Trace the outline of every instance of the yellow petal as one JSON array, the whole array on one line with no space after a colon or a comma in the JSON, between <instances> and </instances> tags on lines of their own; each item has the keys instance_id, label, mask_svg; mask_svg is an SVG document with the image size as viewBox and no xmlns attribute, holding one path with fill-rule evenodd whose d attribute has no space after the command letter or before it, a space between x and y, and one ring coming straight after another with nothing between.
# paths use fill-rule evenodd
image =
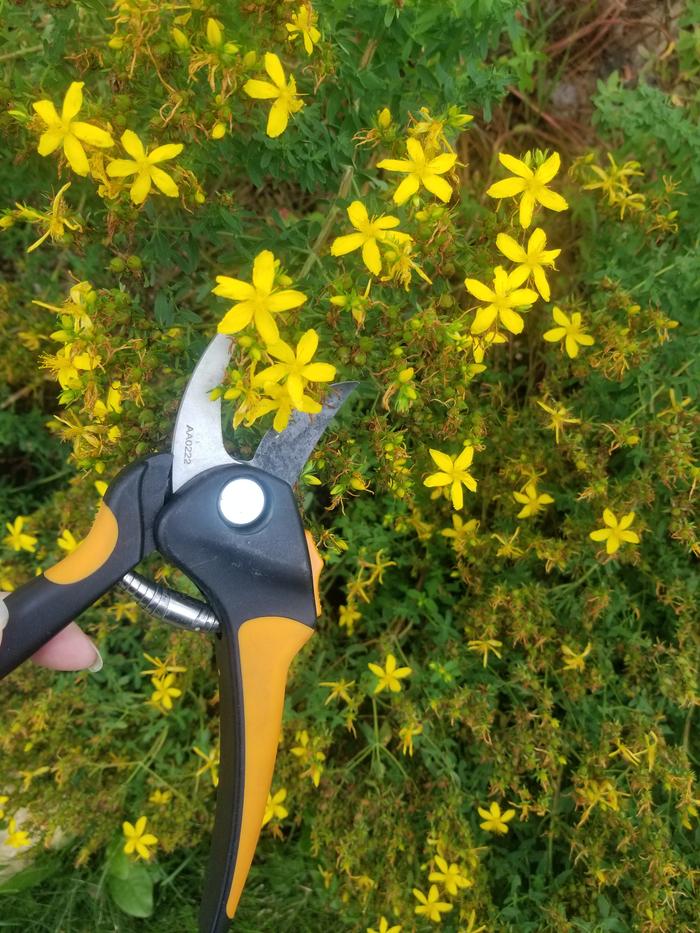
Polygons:
<instances>
[{"instance_id":1,"label":"yellow petal","mask_svg":"<svg viewBox=\"0 0 700 933\"><path fill-rule=\"evenodd\" d=\"M493 291L486 285L475 279L467 278L465 281L465 286L470 293L479 300L484 301L492 301L495 296Z\"/></svg>"},{"instance_id":2,"label":"yellow petal","mask_svg":"<svg viewBox=\"0 0 700 933\"><path fill-rule=\"evenodd\" d=\"M408 173L413 171L412 163L406 160L388 159L383 159L377 165L377 167L388 171Z\"/></svg>"},{"instance_id":3,"label":"yellow petal","mask_svg":"<svg viewBox=\"0 0 700 933\"><path fill-rule=\"evenodd\" d=\"M269 113L266 130L267 135L271 138L275 138L281 135L288 125L289 113L288 106L285 101L279 99L273 103Z\"/></svg>"},{"instance_id":4,"label":"yellow petal","mask_svg":"<svg viewBox=\"0 0 700 933\"><path fill-rule=\"evenodd\" d=\"M252 98L257 99L273 99L279 97L279 89L269 82L253 79L249 79L243 87L243 91Z\"/></svg>"},{"instance_id":5,"label":"yellow petal","mask_svg":"<svg viewBox=\"0 0 700 933\"><path fill-rule=\"evenodd\" d=\"M444 179L436 175L427 174L422 177L423 185L428 191L435 195L441 200L446 203L449 201L452 195L452 189L449 183Z\"/></svg>"},{"instance_id":6,"label":"yellow petal","mask_svg":"<svg viewBox=\"0 0 700 933\"><path fill-rule=\"evenodd\" d=\"M65 138L63 142L64 153L73 171L82 176L86 176L89 171L89 164L82 145L76 137L69 133Z\"/></svg>"},{"instance_id":7,"label":"yellow petal","mask_svg":"<svg viewBox=\"0 0 700 933\"><path fill-rule=\"evenodd\" d=\"M503 153L499 153L499 162L507 169L515 175L525 179L529 179L533 177L533 173L525 162L510 155Z\"/></svg>"},{"instance_id":8,"label":"yellow petal","mask_svg":"<svg viewBox=\"0 0 700 933\"><path fill-rule=\"evenodd\" d=\"M62 119L65 123L71 121L77 114L81 108L83 100L82 89L84 85L83 82L72 82L65 96L62 108Z\"/></svg>"},{"instance_id":9,"label":"yellow petal","mask_svg":"<svg viewBox=\"0 0 700 933\"><path fill-rule=\"evenodd\" d=\"M492 304L480 309L477 313L470 329L471 333L476 334L484 333L493 323L496 318L497 314L496 306Z\"/></svg>"},{"instance_id":10,"label":"yellow petal","mask_svg":"<svg viewBox=\"0 0 700 933\"><path fill-rule=\"evenodd\" d=\"M559 194L549 189L545 188L537 192L536 198L538 202L548 209L560 212L568 209L568 202Z\"/></svg>"},{"instance_id":11,"label":"yellow petal","mask_svg":"<svg viewBox=\"0 0 700 933\"><path fill-rule=\"evenodd\" d=\"M164 171L153 165L150 174L154 183L162 193L170 197L177 197L178 193L178 186L171 177Z\"/></svg>"},{"instance_id":12,"label":"yellow petal","mask_svg":"<svg viewBox=\"0 0 700 933\"><path fill-rule=\"evenodd\" d=\"M516 196L525 190L526 182L524 179L516 177L502 180L495 183L489 187L486 193L489 197L500 199Z\"/></svg>"},{"instance_id":13,"label":"yellow petal","mask_svg":"<svg viewBox=\"0 0 700 933\"><path fill-rule=\"evenodd\" d=\"M218 284L212 291L216 295L232 299L238 301L242 301L253 297L255 291L252 285L237 279L226 276L217 276L216 280Z\"/></svg>"},{"instance_id":14,"label":"yellow petal","mask_svg":"<svg viewBox=\"0 0 700 933\"><path fill-rule=\"evenodd\" d=\"M302 305L307 301L307 296L300 292L295 290L284 290L270 295L268 299L268 306L270 311L277 313L292 309Z\"/></svg>"},{"instance_id":15,"label":"yellow petal","mask_svg":"<svg viewBox=\"0 0 700 933\"><path fill-rule=\"evenodd\" d=\"M42 156L45 156L56 150L62 143L65 135L63 129L51 129L41 135L37 149L38 153Z\"/></svg>"},{"instance_id":16,"label":"yellow petal","mask_svg":"<svg viewBox=\"0 0 700 933\"><path fill-rule=\"evenodd\" d=\"M453 468L453 459L447 454L435 449L429 449L429 453L433 460L440 470L452 473Z\"/></svg>"},{"instance_id":17,"label":"yellow petal","mask_svg":"<svg viewBox=\"0 0 700 933\"><path fill-rule=\"evenodd\" d=\"M106 172L109 177L124 177L135 173L139 171L137 163L131 160L117 159L110 162L106 168Z\"/></svg>"},{"instance_id":18,"label":"yellow petal","mask_svg":"<svg viewBox=\"0 0 700 933\"><path fill-rule=\"evenodd\" d=\"M435 174L443 174L451 169L454 165L456 161L456 154L452 153L442 153L442 154L430 160L428 164L428 172Z\"/></svg>"},{"instance_id":19,"label":"yellow petal","mask_svg":"<svg viewBox=\"0 0 700 933\"><path fill-rule=\"evenodd\" d=\"M423 482L424 486L431 488L434 487L441 487L447 485L452 482L452 477L444 472L438 472L425 478Z\"/></svg>"},{"instance_id":20,"label":"yellow petal","mask_svg":"<svg viewBox=\"0 0 700 933\"><path fill-rule=\"evenodd\" d=\"M60 122L58 114L53 103L49 100L44 99L32 103L32 106L35 111L46 124L49 125L55 124Z\"/></svg>"},{"instance_id":21,"label":"yellow petal","mask_svg":"<svg viewBox=\"0 0 700 933\"><path fill-rule=\"evenodd\" d=\"M538 168L535 174L537 180L544 184L549 183L555 176L558 172L560 167L560 158L559 154L555 152Z\"/></svg>"},{"instance_id":22,"label":"yellow petal","mask_svg":"<svg viewBox=\"0 0 700 933\"><path fill-rule=\"evenodd\" d=\"M148 156L148 161L153 164L166 160L174 158L181 153L184 147L183 144L165 144L154 149Z\"/></svg>"},{"instance_id":23,"label":"yellow petal","mask_svg":"<svg viewBox=\"0 0 700 933\"><path fill-rule=\"evenodd\" d=\"M303 369L303 377L312 382L328 382L334 380L336 373L336 367L330 364L318 362L305 365Z\"/></svg>"},{"instance_id":24,"label":"yellow petal","mask_svg":"<svg viewBox=\"0 0 700 933\"><path fill-rule=\"evenodd\" d=\"M510 308L503 308L499 310L500 319L504 325L511 333L516 334L521 333L524 327L524 322L522 317L516 312Z\"/></svg>"},{"instance_id":25,"label":"yellow petal","mask_svg":"<svg viewBox=\"0 0 700 933\"><path fill-rule=\"evenodd\" d=\"M308 329L298 342L296 356L299 362L305 364L309 364L317 349L319 340L317 332L312 329Z\"/></svg>"},{"instance_id":26,"label":"yellow petal","mask_svg":"<svg viewBox=\"0 0 700 933\"><path fill-rule=\"evenodd\" d=\"M527 260L527 254L523 248L510 235L500 232L497 236L496 245L500 252L513 262L522 263Z\"/></svg>"},{"instance_id":27,"label":"yellow petal","mask_svg":"<svg viewBox=\"0 0 700 933\"><path fill-rule=\"evenodd\" d=\"M347 209L347 214L353 226L357 229L364 227L369 223L369 219L367 211L364 205L361 201L357 200L351 203Z\"/></svg>"},{"instance_id":28,"label":"yellow petal","mask_svg":"<svg viewBox=\"0 0 700 933\"><path fill-rule=\"evenodd\" d=\"M252 276L254 285L257 290L265 295L269 295L273 286L275 268L274 263L274 256L272 252L268 250L263 250L255 257Z\"/></svg>"},{"instance_id":29,"label":"yellow petal","mask_svg":"<svg viewBox=\"0 0 700 933\"><path fill-rule=\"evenodd\" d=\"M108 148L114 146L114 141L108 132L85 122L76 121L71 124L71 131L77 138L93 146L101 148Z\"/></svg>"},{"instance_id":30,"label":"yellow petal","mask_svg":"<svg viewBox=\"0 0 700 933\"><path fill-rule=\"evenodd\" d=\"M264 59L265 69L275 85L282 90L286 85L286 81L284 72L279 57L273 53L266 53Z\"/></svg>"},{"instance_id":31,"label":"yellow petal","mask_svg":"<svg viewBox=\"0 0 700 933\"><path fill-rule=\"evenodd\" d=\"M332 256L341 256L360 248L363 244L365 239L364 235L360 233L353 233L342 236L336 238L331 245L330 251Z\"/></svg>"},{"instance_id":32,"label":"yellow petal","mask_svg":"<svg viewBox=\"0 0 700 933\"><path fill-rule=\"evenodd\" d=\"M378 246L375 239L369 239L363 244L362 253L363 260L367 269L375 275L379 275L381 271L381 258Z\"/></svg>"},{"instance_id":33,"label":"yellow petal","mask_svg":"<svg viewBox=\"0 0 700 933\"><path fill-rule=\"evenodd\" d=\"M125 130L121 137L121 142L124 149L134 160L139 161L145 159L145 150L138 136L132 130Z\"/></svg>"},{"instance_id":34,"label":"yellow petal","mask_svg":"<svg viewBox=\"0 0 700 933\"><path fill-rule=\"evenodd\" d=\"M140 172L137 176L130 190L130 196L134 204L140 204L144 202L151 188L151 178L149 174L145 172Z\"/></svg>"},{"instance_id":35,"label":"yellow petal","mask_svg":"<svg viewBox=\"0 0 700 933\"><path fill-rule=\"evenodd\" d=\"M531 223L535 202L535 196L529 192L525 192L521 199L519 209L519 221L522 228L527 229Z\"/></svg>"},{"instance_id":36,"label":"yellow petal","mask_svg":"<svg viewBox=\"0 0 700 933\"><path fill-rule=\"evenodd\" d=\"M417 175L411 174L406 177L400 184L394 193L393 200L397 205L401 205L416 193L419 188L419 180Z\"/></svg>"}]
</instances>

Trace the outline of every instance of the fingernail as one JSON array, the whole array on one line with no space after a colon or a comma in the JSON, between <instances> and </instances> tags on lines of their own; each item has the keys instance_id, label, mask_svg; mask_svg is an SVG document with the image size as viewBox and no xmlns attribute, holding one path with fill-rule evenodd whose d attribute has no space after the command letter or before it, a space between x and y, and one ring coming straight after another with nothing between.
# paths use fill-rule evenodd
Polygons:
<instances>
[{"instance_id":1,"label":"fingernail","mask_svg":"<svg viewBox=\"0 0 700 933\"><path fill-rule=\"evenodd\" d=\"M95 647L96 658L92 665L88 669L89 672L96 673L103 669L103 659L98 649Z\"/></svg>"},{"instance_id":2,"label":"fingernail","mask_svg":"<svg viewBox=\"0 0 700 933\"><path fill-rule=\"evenodd\" d=\"M0 633L4 629L8 622L9 618L9 613L6 605L5 604L5 597L10 594L4 592L0 592Z\"/></svg>"}]
</instances>

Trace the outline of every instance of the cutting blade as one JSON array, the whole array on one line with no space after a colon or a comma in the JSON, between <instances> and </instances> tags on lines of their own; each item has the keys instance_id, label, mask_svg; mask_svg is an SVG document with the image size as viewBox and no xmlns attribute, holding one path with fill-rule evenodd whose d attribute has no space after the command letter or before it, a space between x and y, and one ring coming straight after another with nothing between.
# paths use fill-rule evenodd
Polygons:
<instances>
[{"instance_id":1,"label":"cutting blade","mask_svg":"<svg viewBox=\"0 0 700 933\"><path fill-rule=\"evenodd\" d=\"M230 336L217 334L211 341L199 360L187 385L180 404L175 425L172 444L173 461L172 474L172 488L174 492L195 476L213 467L240 462L229 455L224 446L221 418L221 400L209 398L211 390L222 383L231 355L232 341Z\"/></svg>"},{"instance_id":2,"label":"cutting blade","mask_svg":"<svg viewBox=\"0 0 700 933\"><path fill-rule=\"evenodd\" d=\"M330 386L321 411L316 414L311 415L298 411L294 411L285 430L279 433L271 429L263 437L250 464L271 473L284 480L291 486L296 482L304 466L326 428L335 415L358 384L357 382L343 382Z\"/></svg>"}]
</instances>

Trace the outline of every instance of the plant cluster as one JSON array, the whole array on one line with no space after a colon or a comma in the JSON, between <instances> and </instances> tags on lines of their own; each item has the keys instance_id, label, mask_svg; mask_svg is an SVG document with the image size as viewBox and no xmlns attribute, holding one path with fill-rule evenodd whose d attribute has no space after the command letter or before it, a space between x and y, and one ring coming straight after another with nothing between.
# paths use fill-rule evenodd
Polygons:
<instances>
[{"instance_id":1,"label":"plant cluster","mask_svg":"<svg viewBox=\"0 0 700 933\"><path fill-rule=\"evenodd\" d=\"M691 933L698 914L697 630L695 406L700 178L695 157L698 77L680 43L678 72L659 76L684 88L681 102L654 86L601 82L595 99L598 145L577 152L513 132L496 141L488 122L515 68L501 49L522 43L528 23L517 0L204 3L117 0L110 9L83 2L7 10L14 50L0 57L3 143L0 243L7 280L0 288L0 370L7 388L0 405L1 589L10 590L51 566L87 533L110 478L135 458L166 446L179 397L194 363L216 329L234 340L232 364L219 388L232 441L246 458L266 429L284 430L295 411L317 412L331 380L355 379L361 386L302 471L298 500L325 562L319 629L291 670L277 765L259 850L236 920L241 931L340 929L365 933L598 930ZM53 929L138 929L193 930L218 780L218 692L209 642L150 622L125 594L114 591L81 618L106 660L101 672L58 675L26 664L5 683L0 718L0 900L9 922ZM149 571L180 590L192 587L179 571L152 560Z\"/></svg>"}]
</instances>

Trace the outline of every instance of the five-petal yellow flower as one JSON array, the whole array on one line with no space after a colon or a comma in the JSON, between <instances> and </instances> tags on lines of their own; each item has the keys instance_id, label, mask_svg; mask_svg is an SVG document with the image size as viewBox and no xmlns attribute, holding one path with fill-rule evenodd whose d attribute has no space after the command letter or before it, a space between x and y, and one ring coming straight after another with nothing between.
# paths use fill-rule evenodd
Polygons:
<instances>
[{"instance_id":1,"label":"five-petal yellow flower","mask_svg":"<svg viewBox=\"0 0 700 933\"><path fill-rule=\"evenodd\" d=\"M11 523L7 521L6 526L9 533L3 540L4 544L16 551L26 551L32 553L36 550L37 538L23 531L24 525L28 517L20 515Z\"/></svg>"},{"instance_id":2,"label":"five-petal yellow flower","mask_svg":"<svg viewBox=\"0 0 700 933\"><path fill-rule=\"evenodd\" d=\"M438 888L434 883L430 888L427 896L418 889L414 887L413 894L420 903L414 908L416 915L422 915L434 922L441 922L441 914L449 911L453 909L453 905L447 902L441 901Z\"/></svg>"},{"instance_id":3,"label":"five-petal yellow flower","mask_svg":"<svg viewBox=\"0 0 700 933\"><path fill-rule=\"evenodd\" d=\"M531 222L535 205L539 203L544 207L558 212L568 209L568 204L562 196L546 186L554 177L560 169L560 155L555 153L547 159L534 171L523 161L510 155L501 153L498 158L502 165L513 173L513 177L497 182L490 186L486 193L491 197L500 199L522 195L519 208L519 218L522 228L528 228Z\"/></svg>"},{"instance_id":4,"label":"five-petal yellow flower","mask_svg":"<svg viewBox=\"0 0 700 933\"><path fill-rule=\"evenodd\" d=\"M123 832L126 840L123 850L127 855L135 854L139 858L146 860L150 859L152 853L149 848L157 845L158 839L154 834L145 832L147 821L146 816L141 816L134 825L127 821L123 821Z\"/></svg>"},{"instance_id":5,"label":"five-petal yellow flower","mask_svg":"<svg viewBox=\"0 0 700 933\"><path fill-rule=\"evenodd\" d=\"M317 14L313 11L310 4L306 5L302 5L296 13L292 13L291 18L291 22L285 24L288 34L289 42L293 42L301 35L307 55L311 55L314 49L314 45L318 43L321 37L320 31L315 27L318 20Z\"/></svg>"},{"instance_id":6,"label":"five-petal yellow flower","mask_svg":"<svg viewBox=\"0 0 700 933\"><path fill-rule=\"evenodd\" d=\"M271 250L264 250L255 257L252 275L252 284L223 275L216 277L217 285L212 291L216 295L231 299L237 302L228 311L218 325L218 332L226 334L236 334L252 321L264 341L269 344L276 342L279 338L279 330L272 315L299 307L307 300L306 295L298 291L289 289L277 290L274 283L278 265Z\"/></svg>"},{"instance_id":7,"label":"five-petal yellow flower","mask_svg":"<svg viewBox=\"0 0 700 933\"><path fill-rule=\"evenodd\" d=\"M550 296L550 287L544 270L545 266L553 268L555 259L562 253L560 249L546 250L546 235L544 229L536 228L530 237L526 249L506 233L499 233L497 237L497 247L502 254L512 261L519 264L510 274L513 285L521 285L528 279L532 277L535 286L543 299L549 302Z\"/></svg>"},{"instance_id":8,"label":"five-petal yellow flower","mask_svg":"<svg viewBox=\"0 0 700 933\"><path fill-rule=\"evenodd\" d=\"M132 130L125 130L121 137L121 144L131 159L115 159L106 166L106 174L111 177L124 177L136 175L130 191L131 200L136 204L143 204L151 189L152 183L168 197L177 197L179 188L171 177L156 164L174 158L181 153L184 147L178 143L159 146L147 153L139 137Z\"/></svg>"},{"instance_id":9,"label":"five-petal yellow flower","mask_svg":"<svg viewBox=\"0 0 700 933\"><path fill-rule=\"evenodd\" d=\"M408 239L409 235L393 230L400 222L399 218L391 215L382 215L378 217L370 217L364 205L357 199L351 203L347 209L347 213L351 223L357 232L338 237L333 241L330 251L332 256L341 256L362 247L362 257L367 269L375 275L380 275L382 260L378 244L386 239L386 231L392 230L391 238Z\"/></svg>"},{"instance_id":10,"label":"five-petal yellow flower","mask_svg":"<svg viewBox=\"0 0 700 933\"><path fill-rule=\"evenodd\" d=\"M456 153L443 153L429 159L418 139L411 137L406 142L407 151L409 158L405 160L385 159L379 162L377 167L392 172L406 173L407 177L402 181L394 193L393 200L398 205L403 204L418 191L421 186L444 202L448 202L452 195L452 189L449 183L441 176L452 169L456 161Z\"/></svg>"},{"instance_id":11,"label":"five-petal yellow flower","mask_svg":"<svg viewBox=\"0 0 700 933\"><path fill-rule=\"evenodd\" d=\"M579 346L592 346L595 338L582 332L582 315L578 312L573 312L570 319L559 307L554 306L552 310L554 321L559 326L546 331L542 337L549 342L556 342L563 339L567 355L571 358L575 358L579 351Z\"/></svg>"},{"instance_id":12,"label":"five-petal yellow flower","mask_svg":"<svg viewBox=\"0 0 700 933\"><path fill-rule=\"evenodd\" d=\"M467 470L472 462L474 451L473 446L468 445L454 458L447 454L434 449L429 449L429 453L440 471L430 475L424 481L424 485L428 487L440 487L451 485L451 500L455 509L460 510L463 506L463 484L469 491L476 492L477 482Z\"/></svg>"},{"instance_id":13,"label":"five-petal yellow flower","mask_svg":"<svg viewBox=\"0 0 700 933\"><path fill-rule=\"evenodd\" d=\"M47 156L61 146L66 158L74 172L85 177L89 171L89 164L82 143L101 148L108 148L114 145L114 141L108 132L89 123L74 120L82 106L83 99L82 90L84 82L72 82L64 98L60 117L54 105L50 100L44 99L34 102L31 106L47 126L46 131L41 135L37 150L40 155Z\"/></svg>"},{"instance_id":14,"label":"five-petal yellow flower","mask_svg":"<svg viewBox=\"0 0 700 933\"><path fill-rule=\"evenodd\" d=\"M527 484L522 492L517 491L513 493L513 498L519 503L523 505L523 507L516 517L520 518L525 518L534 517L546 505L551 504L554 500L548 493L538 493L536 482L532 481Z\"/></svg>"},{"instance_id":15,"label":"five-petal yellow flower","mask_svg":"<svg viewBox=\"0 0 700 933\"><path fill-rule=\"evenodd\" d=\"M263 99L274 100L268 116L266 131L267 135L272 138L280 136L288 125L289 116L301 110L304 104L297 94L295 78L291 75L287 81L279 57L273 53L266 53L264 57L265 69L272 82L255 79L248 79L243 88L244 92L254 99Z\"/></svg>"},{"instance_id":16,"label":"five-petal yellow flower","mask_svg":"<svg viewBox=\"0 0 700 933\"><path fill-rule=\"evenodd\" d=\"M442 885L447 893L453 896L458 894L459 889L467 888L472 886L473 882L464 875L462 870L458 864L454 863L448 864L447 860L436 854L435 861L437 870L433 870L429 875L429 881L438 883Z\"/></svg>"},{"instance_id":17,"label":"five-petal yellow flower","mask_svg":"<svg viewBox=\"0 0 700 933\"><path fill-rule=\"evenodd\" d=\"M480 827L488 832L494 832L503 835L507 833L509 828L507 824L515 815L515 809L508 809L502 813L498 803L492 802L488 810L478 806L478 812L485 822L480 823Z\"/></svg>"},{"instance_id":18,"label":"five-petal yellow flower","mask_svg":"<svg viewBox=\"0 0 700 933\"><path fill-rule=\"evenodd\" d=\"M375 687L374 692L376 695L386 689L396 693L400 692L401 688L400 680L409 676L412 672L411 667L397 667L396 657L390 652L386 658L384 667L375 663L369 663L368 667L373 674L378 678L378 682Z\"/></svg>"},{"instance_id":19,"label":"five-petal yellow flower","mask_svg":"<svg viewBox=\"0 0 700 933\"><path fill-rule=\"evenodd\" d=\"M537 300L537 293L530 289L517 288L523 282L513 273L509 274L499 265L494 271L494 279L492 288L475 279L467 278L464 283L468 291L479 300L486 303L485 307L479 309L471 326L471 333L480 334L489 329L497 319L514 335L522 332L524 325L523 317L514 309L531 305Z\"/></svg>"},{"instance_id":20,"label":"five-petal yellow flower","mask_svg":"<svg viewBox=\"0 0 700 933\"><path fill-rule=\"evenodd\" d=\"M604 528L596 530L590 533L590 538L596 541L606 541L606 553L610 555L617 552L625 542L636 544L641 540L638 535L629 529L635 517L635 512L628 512L618 520L612 511L606 507L603 513Z\"/></svg>"},{"instance_id":21,"label":"five-petal yellow flower","mask_svg":"<svg viewBox=\"0 0 700 933\"><path fill-rule=\"evenodd\" d=\"M278 383L284 380L286 389L295 407L301 410L304 403L304 390L308 382L330 382L335 377L336 369L332 364L311 361L317 349L319 338L315 329L308 329L298 342L296 350L281 340L268 348L268 354L280 362L275 363L263 370L254 377L253 384L266 387L268 383Z\"/></svg>"}]
</instances>

